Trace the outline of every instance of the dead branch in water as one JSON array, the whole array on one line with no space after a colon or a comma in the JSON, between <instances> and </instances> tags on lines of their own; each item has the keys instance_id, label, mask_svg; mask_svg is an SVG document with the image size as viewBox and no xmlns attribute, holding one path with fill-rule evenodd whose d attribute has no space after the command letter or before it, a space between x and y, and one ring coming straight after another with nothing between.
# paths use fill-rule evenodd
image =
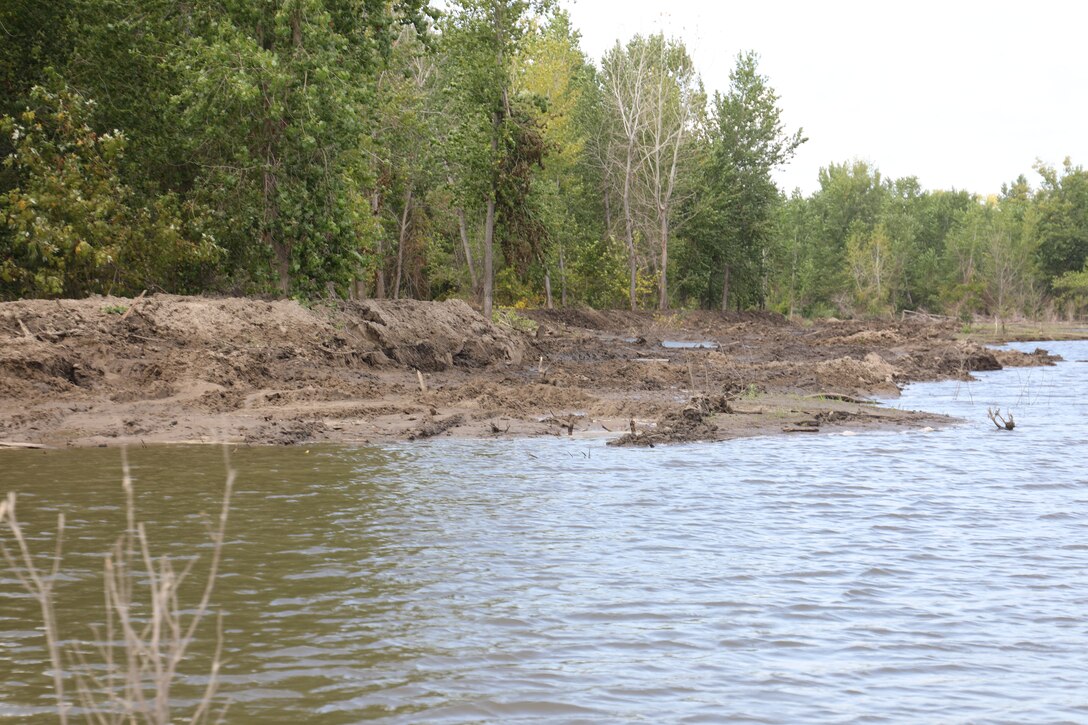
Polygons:
<instances>
[{"instance_id":1,"label":"dead branch in water","mask_svg":"<svg viewBox=\"0 0 1088 725\"><path fill-rule=\"evenodd\" d=\"M1010 431L1014 430L1015 426L1014 416L1010 410L1006 419L1001 413L1000 408L988 408L987 413L989 418L1000 431L1002 429Z\"/></svg>"}]
</instances>

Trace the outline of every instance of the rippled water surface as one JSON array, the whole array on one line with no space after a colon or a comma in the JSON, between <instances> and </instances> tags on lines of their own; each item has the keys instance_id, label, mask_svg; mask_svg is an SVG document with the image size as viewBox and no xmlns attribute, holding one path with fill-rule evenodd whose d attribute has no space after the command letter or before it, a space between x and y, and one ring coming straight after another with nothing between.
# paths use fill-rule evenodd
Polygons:
<instances>
[{"instance_id":1,"label":"rippled water surface","mask_svg":"<svg viewBox=\"0 0 1088 725\"><path fill-rule=\"evenodd\" d=\"M596 441L435 442L360 449L238 449L233 458L240 475L218 601L226 611L224 691L233 702L228 721L269 723L666 722L1088 722L1088 362L1087 343L1047 343L1069 361L1056 367L981 374L977 382L913 385L894 405L952 413L969 422L945 430L761 439L647 450L613 450ZM121 523L118 452L117 451L5 452L0 458L0 489L17 488L26 526L38 532L62 509L71 520L60 616L77 630L94 621L101 598L100 557ZM140 492L138 505L159 550L179 552L201 540L200 512L214 510L222 482L221 452L209 449L131 450ZM46 721L50 693L32 605L6 574L0 584L0 718ZM1013 433L996 431L985 415L988 404L1014 410L1018 426Z\"/></svg>"}]
</instances>

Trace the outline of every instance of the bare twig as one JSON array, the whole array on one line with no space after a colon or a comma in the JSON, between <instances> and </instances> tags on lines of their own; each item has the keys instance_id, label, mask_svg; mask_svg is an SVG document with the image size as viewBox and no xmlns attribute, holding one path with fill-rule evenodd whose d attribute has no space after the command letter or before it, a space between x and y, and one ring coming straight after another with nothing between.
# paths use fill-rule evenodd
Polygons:
<instances>
[{"instance_id":1,"label":"bare twig","mask_svg":"<svg viewBox=\"0 0 1088 725\"><path fill-rule=\"evenodd\" d=\"M59 574L63 547L64 515L59 516L50 573L43 575L36 566L15 511L15 494L0 503L0 522L18 545L18 557L0 541L0 549L15 575L40 605L54 681L54 692L61 724L66 723L71 705L65 697L66 680L71 682L87 721L104 725L143 722L160 725L172 722L171 688L179 679L178 669L208 612L221 561L235 474L230 467L228 450L223 449L227 475L217 526L209 532L213 550L198 604L187 610L180 605L179 590L194 567L195 556L179 571L169 557L153 557L144 524L136 521L133 485L126 453L122 450L123 488L126 504L126 528L105 558L103 571L106 620L103 630L92 626L93 648L100 660L92 663L76 643L63 646L55 610L53 585ZM218 689L222 649L222 619L218 618L215 652L202 698L187 723L208 723L213 716L211 709ZM149 606L136 604L137 582L146 582Z\"/></svg>"}]
</instances>

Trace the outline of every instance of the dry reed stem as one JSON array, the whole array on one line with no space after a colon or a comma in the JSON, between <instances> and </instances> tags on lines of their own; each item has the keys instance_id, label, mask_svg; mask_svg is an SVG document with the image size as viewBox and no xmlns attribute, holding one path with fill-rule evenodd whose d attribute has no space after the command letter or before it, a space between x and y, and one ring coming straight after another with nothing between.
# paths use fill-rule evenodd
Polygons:
<instances>
[{"instance_id":1,"label":"dry reed stem","mask_svg":"<svg viewBox=\"0 0 1088 725\"><path fill-rule=\"evenodd\" d=\"M136 521L133 485L126 451L121 450L127 527L104 560L103 587L106 618L103 637L100 629L92 625L93 645L101 661L96 665L87 661L84 651L74 644L62 648L55 608L53 586L60 571L65 516L59 515L51 572L44 577L35 563L27 539L16 516L16 498L13 492L0 504L0 524L5 524L19 548L16 557L0 539L0 550L19 582L39 603L47 642L60 723L66 725L72 705L65 697L66 674L73 681L75 693L87 722L109 725L142 722L159 725L171 723L171 689L178 679L178 669L194 640L198 628L207 615L221 562L235 476L224 446L224 460L227 476L217 526L207 532L212 543L212 556L197 606L186 613L179 600L179 591L198 559L194 557L178 572L169 556L153 558L144 524ZM215 649L203 694L188 723L208 723L217 692L222 661L223 633L221 612L217 617ZM136 564L142 564L150 607L145 622L134 615ZM226 712L225 704L215 722L223 722ZM122 645L115 640L120 633Z\"/></svg>"}]
</instances>

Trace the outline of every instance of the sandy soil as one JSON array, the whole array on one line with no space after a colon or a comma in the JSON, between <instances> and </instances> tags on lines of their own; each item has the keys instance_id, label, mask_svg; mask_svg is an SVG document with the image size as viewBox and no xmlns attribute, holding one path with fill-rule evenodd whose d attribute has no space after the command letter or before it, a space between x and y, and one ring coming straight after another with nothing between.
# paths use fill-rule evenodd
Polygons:
<instances>
[{"instance_id":1,"label":"sandy soil","mask_svg":"<svg viewBox=\"0 0 1088 725\"><path fill-rule=\"evenodd\" d=\"M881 407L868 401L869 396L895 396L907 381L967 378L972 371L1054 363L1050 355L997 352L957 337L958 325L933 321L791 323L776 315L693 312L670 315L591 310L527 311L511 326L490 324L463 302L431 303L408 301L331 302L306 308L294 302L154 295L143 299L30 300L0 304L0 445L82 446L223 441L254 444L347 443L439 437L606 436L615 444L640 445L733 438L738 436L897 427L920 428L948 423L941 417ZM698 347L670 347L677 341Z\"/></svg>"}]
</instances>

